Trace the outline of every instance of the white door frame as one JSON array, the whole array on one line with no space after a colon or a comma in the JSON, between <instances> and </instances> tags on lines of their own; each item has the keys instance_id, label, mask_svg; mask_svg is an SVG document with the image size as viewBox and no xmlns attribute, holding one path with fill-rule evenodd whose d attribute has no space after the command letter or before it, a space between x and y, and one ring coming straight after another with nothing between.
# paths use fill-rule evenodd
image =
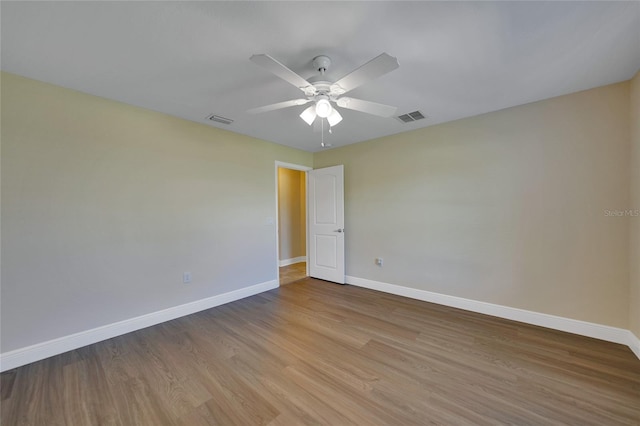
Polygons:
<instances>
[{"instance_id":1,"label":"white door frame","mask_svg":"<svg viewBox=\"0 0 640 426\"><path fill-rule=\"evenodd\" d=\"M305 174L305 208L306 216L305 225L306 255L308 256L309 249L308 226L308 206L309 202L308 197L308 172L314 169L311 167L278 161L276 159L275 164L275 207L276 215L275 220L276 254L275 258L276 272L276 278L279 286L280 285L279 264L279 206L278 168L282 168L303 171ZM306 274L309 275L309 265L306 261Z\"/></svg>"}]
</instances>

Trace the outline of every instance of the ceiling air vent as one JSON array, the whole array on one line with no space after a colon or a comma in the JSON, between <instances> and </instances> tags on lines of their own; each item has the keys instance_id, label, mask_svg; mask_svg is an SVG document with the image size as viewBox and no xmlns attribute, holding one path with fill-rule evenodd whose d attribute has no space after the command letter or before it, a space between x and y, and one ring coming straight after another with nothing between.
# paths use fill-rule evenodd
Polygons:
<instances>
[{"instance_id":1,"label":"ceiling air vent","mask_svg":"<svg viewBox=\"0 0 640 426\"><path fill-rule=\"evenodd\" d=\"M405 123L409 123L426 118L420 111L416 111L398 116L397 118L401 121Z\"/></svg>"},{"instance_id":2,"label":"ceiling air vent","mask_svg":"<svg viewBox=\"0 0 640 426\"><path fill-rule=\"evenodd\" d=\"M207 117L208 120L224 124L228 125L232 123L234 120L223 117L217 115L213 115L213 114Z\"/></svg>"}]
</instances>

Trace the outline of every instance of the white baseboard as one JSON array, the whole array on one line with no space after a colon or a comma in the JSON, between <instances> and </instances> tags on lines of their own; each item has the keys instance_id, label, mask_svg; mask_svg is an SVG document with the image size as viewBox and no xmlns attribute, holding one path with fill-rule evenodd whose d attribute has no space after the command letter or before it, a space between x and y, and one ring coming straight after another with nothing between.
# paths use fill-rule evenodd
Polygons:
<instances>
[{"instance_id":1,"label":"white baseboard","mask_svg":"<svg viewBox=\"0 0 640 426\"><path fill-rule=\"evenodd\" d=\"M348 284L438 304L512 320L603 340L626 345L640 358L640 340L629 330L594 323L546 314L453 296L391 284L355 277L347 276L345 280Z\"/></svg>"},{"instance_id":2,"label":"white baseboard","mask_svg":"<svg viewBox=\"0 0 640 426\"><path fill-rule=\"evenodd\" d=\"M637 337L633 332L629 331L629 341L628 345L638 358L640 359L640 338Z\"/></svg>"},{"instance_id":3,"label":"white baseboard","mask_svg":"<svg viewBox=\"0 0 640 426\"><path fill-rule=\"evenodd\" d=\"M293 258L280 260L279 261L279 267L287 266L298 263L305 262L307 261L307 256L301 256Z\"/></svg>"},{"instance_id":4,"label":"white baseboard","mask_svg":"<svg viewBox=\"0 0 640 426\"><path fill-rule=\"evenodd\" d=\"M94 343L204 310L267 291L278 287L278 282L273 280L244 288L125 320L11 351L0 355L0 372L5 371ZM345 281L349 284L425 301L545 327L627 345L640 360L640 339L629 330L514 308L390 284L355 277L347 276Z\"/></svg>"},{"instance_id":5,"label":"white baseboard","mask_svg":"<svg viewBox=\"0 0 640 426\"><path fill-rule=\"evenodd\" d=\"M277 288L279 283L275 280L262 283L203 299L143 315L130 319L84 331L0 354L0 372L8 370L75 349L164 322L204 310Z\"/></svg>"}]
</instances>

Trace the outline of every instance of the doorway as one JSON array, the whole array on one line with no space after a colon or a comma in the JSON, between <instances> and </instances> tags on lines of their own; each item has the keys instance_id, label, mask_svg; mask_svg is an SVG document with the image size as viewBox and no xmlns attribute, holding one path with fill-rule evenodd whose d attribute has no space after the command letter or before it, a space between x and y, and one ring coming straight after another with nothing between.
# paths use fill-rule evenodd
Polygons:
<instances>
[{"instance_id":1,"label":"doorway","mask_svg":"<svg viewBox=\"0 0 640 426\"><path fill-rule=\"evenodd\" d=\"M308 276L307 257L308 252L307 235L307 171L312 168L291 164L276 162L277 249L278 285L286 285L304 278Z\"/></svg>"}]
</instances>

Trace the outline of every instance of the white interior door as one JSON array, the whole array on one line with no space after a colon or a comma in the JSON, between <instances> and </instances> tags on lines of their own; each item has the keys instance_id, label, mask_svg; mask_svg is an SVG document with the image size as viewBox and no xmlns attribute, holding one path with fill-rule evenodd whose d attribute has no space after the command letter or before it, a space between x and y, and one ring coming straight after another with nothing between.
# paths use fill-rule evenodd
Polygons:
<instances>
[{"instance_id":1,"label":"white interior door","mask_svg":"<svg viewBox=\"0 0 640 426\"><path fill-rule=\"evenodd\" d=\"M309 276L342 284L345 284L344 213L344 184L343 165L313 170L309 172L308 192L309 204L308 214L309 218Z\"/></svg>"}]
</instances>

